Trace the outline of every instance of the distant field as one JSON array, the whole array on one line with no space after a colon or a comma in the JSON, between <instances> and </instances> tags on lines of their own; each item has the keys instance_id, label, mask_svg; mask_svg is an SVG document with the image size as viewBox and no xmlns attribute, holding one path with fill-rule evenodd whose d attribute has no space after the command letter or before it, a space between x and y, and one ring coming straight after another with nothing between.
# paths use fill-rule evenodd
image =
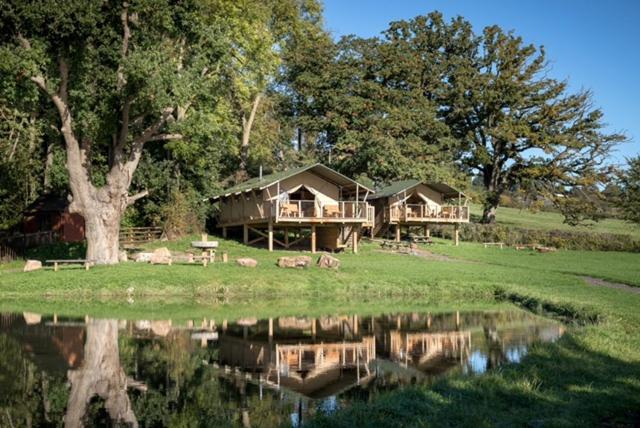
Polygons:
<instances>
[{"instance_id":1,"label":"distant field","mask_svg":"<svg viewBox=\"0 0 640 428\"><path fill-rule=\"evenodd\" d=\"M552 212L538 212L536 213L525 210L521 210L514 208L500 207L497 212L497 222L500 224L517 226L522 228L548 230L553 229L592 232L622 234L628 234L640 238L640 227L621 220L611 219L606 219L588 226L579 226L575 227L563 223L563 217L561 214ZM479 217L482 213L482 209L480 205L471 205L471 214Z\"/></svg>"}]
</instances>

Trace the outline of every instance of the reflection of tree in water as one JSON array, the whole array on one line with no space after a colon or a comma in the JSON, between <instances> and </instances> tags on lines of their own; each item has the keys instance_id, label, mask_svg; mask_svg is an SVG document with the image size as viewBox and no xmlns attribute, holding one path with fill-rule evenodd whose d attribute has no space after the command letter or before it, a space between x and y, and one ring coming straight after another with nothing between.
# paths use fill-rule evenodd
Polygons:
<instances>
[{"instance_id":1,"label":"reflection of tree in water","mask_svg":"<svg viewBox=\"0 0 640 428\"><path fill-rule=\"evenodd\" d=\"M24 352L20 343L7 335L0 333L0 392L0 427L58 426L63 417L68 394L64 379L60 377L53 377L38 368L28 357Z\"/></svg>"},{"instance_id":2,"label":"reflection of tree in water","mask_svg":"<svg viewBox=\"0 0 640 428\"><path fill-rule=\"evenodd\" d=\"M65 421L66 427L82 427L89 403L96 396L104 400L104 408L113 422L125 424L134 427L139 426L136 417L132 409L129 397L127 393L127 378L121 366L120 361L118 342L118 322L114 320L90 320L86 328L86 339L83 363L79 369L69 371L68 375L71 389Z\"/></svg>"}]
</instances>

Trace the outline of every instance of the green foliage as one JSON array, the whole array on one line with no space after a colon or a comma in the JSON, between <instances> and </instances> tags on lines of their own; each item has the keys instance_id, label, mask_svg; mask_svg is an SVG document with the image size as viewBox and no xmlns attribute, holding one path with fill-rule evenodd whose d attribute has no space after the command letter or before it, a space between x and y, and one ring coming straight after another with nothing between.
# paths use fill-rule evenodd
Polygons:
<instances>
[{"instance_id":1,"label":"green foliage","mask_svg":"<svg viewBox=\"0 0 640 428\"><path fill-rule=\"evenodd\" d=\"M163 227L165 232L170 239L175 239L190 233L193 234L203 230L204 222L204 210L205 206L199 201L195 192L183 192L175 190L171 193L170 198L166 205L161 207L161 213L163 220Z\"/></svg>"},{"instance_id":2,"label":"green foliage","mask_svg":"<svg viewBox=\"0 0 640 428\"><path fill-rule=\"evenodd\" d=\"M568 249L594 251L617 251L640 252L640 239L624 234L599 233L568 230L551 230L528 229L497 224L479 224L471 223L462 225L460 229L460 236L462 240L476 242L502 242L511 246L519 244L536 244L563 249ZM432 229L435 235L449 237L453 234L449 227L436 226Z\"/></svg>"},{"instance_id":3,"label":"green foliage","mask_svg":"<svg viewBox=\"0 0 640 428\"><path fill-rule=\"evenodd\" d=\"M640 155L639 157L628 159L628 168L619 174L620 188L620 194L618 197L618 205L622 212L622 217L626 220L640 225Z\"/></svg>"},{"instance_id":4,"label":"green foliage","mask_svg":"<svg viewBox=\"0 0 640 428\"><path fill-rule=\"evenodd\" d=\"M84 242L72 243L59 242L26 249L24 256L27 259L33 259L43 261L57 259L83 259L86 251L86 245Z\"/></svg>"}]
</instances>

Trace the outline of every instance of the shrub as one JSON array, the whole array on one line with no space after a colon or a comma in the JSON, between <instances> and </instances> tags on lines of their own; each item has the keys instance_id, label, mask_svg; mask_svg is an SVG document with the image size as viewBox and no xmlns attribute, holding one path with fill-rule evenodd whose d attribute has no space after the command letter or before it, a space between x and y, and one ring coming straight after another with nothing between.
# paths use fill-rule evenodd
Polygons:
<instances>
[{"instance_id":1,"label":"shrub","mask_svg":"<svg viewBox=\"0 0 640 428\"><path fill-rule=\"evenodd\" d=\"M525 244L538 244L563 249L611 251L619 251L640 252L640 240L629 235L604 233L558 230L547 231L521 228L497 224L491 225L471 223L461 225L460 236L462 240L476 242L503 242L508 245ZM434 226L433 235L451 238L453 232L451 226Z\"/></svg>"}]
</instances>

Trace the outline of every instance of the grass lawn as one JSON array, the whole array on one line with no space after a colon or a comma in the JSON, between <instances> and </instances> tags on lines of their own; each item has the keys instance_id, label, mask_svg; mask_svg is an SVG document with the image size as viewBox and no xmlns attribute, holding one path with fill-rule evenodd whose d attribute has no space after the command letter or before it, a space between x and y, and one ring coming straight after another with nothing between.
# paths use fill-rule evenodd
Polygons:
<instances>
[{"instance_id":1,"label":"grass lawn","mask_svg":"<svg viewBox=\"0 0 640 428\"><path fill-rule=\"evenodd\" d=\"M604 233L621 234L628 234L640 239L640 226L629 223L622 220L612 219L605 219L591 225L579 226L573 226L563 223L564 218L560 213L552 212L545 212L541 211L536 213L527 210L505 207L499 207L497 211L496 218L497 223L509 226L514 226L527 229L546 230L561 230ZM482 217L482 207L472 203L470 212L474 216Z\"/></svg>"},{"instance_id":2,"label":"grass lawn","mask_svg":"<svg viewBox=\"0 0 640 428\"><path fill-rule=\"evenodd\" d=\"M189 265L157 266L131 263L110 267L96 267L87 272L69 267L55 273L50 270L27 273L0 270L0 310L53 312L71 315L161 317L174 312L178 318L216 317L265 316L272 314L308 314L350 311L367 313L409 310L414 307L469 308L499 299L504 304L513 301L538 311L548 311L584 321L596 318L600 321L573 329L556 344L536 345L519 365L507 366L478 377L448 376L429 388L418 386L387 394L369 403L355 405L329 417L318 416L313 423L318 426L561 426L632 426L640 421L640 294L589 285L581 277L591 276L640 286L640 254L574 251L543 254L488 248L470 242L454 248L448 241L440 241L430 249L441 258L382 253L376 244L363 244L359 255L341 254L341 270L286 270L275 267L276 258L292 252L269 252L221 239L221 249L228 251L231 259L244 256L255 257L260 264L254 269L218 264L205 268ZM189 239L177 242L152 244L186 251Z\"/></svg>"}]
</instances>

